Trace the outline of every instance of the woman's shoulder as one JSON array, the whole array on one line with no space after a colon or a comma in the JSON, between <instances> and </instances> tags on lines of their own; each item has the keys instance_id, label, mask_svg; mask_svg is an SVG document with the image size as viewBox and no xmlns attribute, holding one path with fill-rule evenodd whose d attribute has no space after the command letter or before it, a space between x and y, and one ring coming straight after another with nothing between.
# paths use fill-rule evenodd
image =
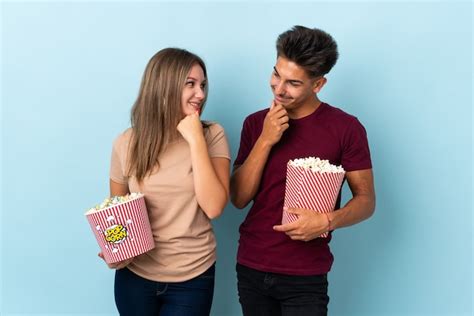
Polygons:
<instances>
[{"instance_id":1,"label":"woman's shoulder","mask_svg":"<svg viewBox=\"0 0 474 316\"><path fill-rule=\"evenodd\" d=\"M208 144L221 143L222 141L227 142L227 140L225 132L223 126L216 122L205 121L204 123L203 121L204 127L204 132L206 140Z\"/></svg>"},{"instance_id":2,"label":"woman's shoulder","mask_svg":"<svg viewBox=\"0 0 474 316\"><path fill-rule=\"evenodd\" d=\"M205 129L209 134L214 135L218 134L223 133L225 132L223 126L218 123L214 121L203 121L203 124Z\"/></svg>"},{"instance_id":3,"label":"woman's shoulder","mask_svg":"<svg viewBox=\"0 0 474 316\"><path fill-rule=\"evenodd\" d=\"M116 137L113 143L113 145L116 149L120 149L125 148L127 147L130 141L132 134L132 128L129 128L125 130L118 135Z\"/></svg>"}]
</instances>

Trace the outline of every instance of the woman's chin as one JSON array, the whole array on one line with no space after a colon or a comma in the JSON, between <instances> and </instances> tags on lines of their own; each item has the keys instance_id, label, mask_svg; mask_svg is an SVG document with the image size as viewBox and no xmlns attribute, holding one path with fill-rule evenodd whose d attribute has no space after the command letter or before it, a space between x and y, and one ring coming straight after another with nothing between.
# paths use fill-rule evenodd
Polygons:
<instances>
[{"instance_id":1,"label":"woman's chin","mask_svg":"<svg viewBox=\"0 0 474 316\"><path fill-rule=\"evenodd\" d=\"M199 112L195 112L197 111L193 109L194 110L188 110L184 112L183 113L183 118L190 115L197 113L200 115L201 114L199 110Z\"/></svg>"}]
</instances>

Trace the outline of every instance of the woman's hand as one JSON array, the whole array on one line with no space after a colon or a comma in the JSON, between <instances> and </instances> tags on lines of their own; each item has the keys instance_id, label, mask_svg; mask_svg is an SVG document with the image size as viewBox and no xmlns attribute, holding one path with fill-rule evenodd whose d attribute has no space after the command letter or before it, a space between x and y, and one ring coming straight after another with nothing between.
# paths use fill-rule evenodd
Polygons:
<instances>
[{"instance_id":1,"label":"woman's hand","mask_svg":"<svg viewBox=\"0 0 474 316\"><path fill-rule=\"evenodd\" d=\"M195 143L199 138L203 138L203 131L202 124L200 120L199 113L197 112L187 116L181 120L177 127L177 129L186 141L191 145Z\"/></svg>"},{"instance_id":2,"label":"woman's hand","mask_svg":"<svg viewBox=\"0 0 474 316\"><path fill-rule=\"evenodd\" d=\"M121 269L125 267L130 264L133 260L135 258L131 258L123 261L112 263L106 263L110 269ZM105 260L104 256L102 252L99 252L98 255L101 258L105 261Z\"/></svg>"}]
</instances>

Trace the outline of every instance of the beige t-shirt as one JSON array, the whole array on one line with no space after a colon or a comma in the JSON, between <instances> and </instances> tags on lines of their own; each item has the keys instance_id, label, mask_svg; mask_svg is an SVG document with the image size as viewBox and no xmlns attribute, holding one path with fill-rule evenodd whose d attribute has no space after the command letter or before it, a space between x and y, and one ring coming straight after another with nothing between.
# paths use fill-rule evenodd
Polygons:
<instances>
[{"instance_id":1,"label":"beige t-shirt","mask_svg":"<svg viewBox=\"0 0 474 316\"><path fill-rule=\"evenodd\" d=\"M157 172L145 178L140 188L135 177L126 177L126 169L128 161L128 148L132 130L128 129L117 137L114 143L111 160L110 178L115 182L123 184L128 184L130 192L140 192L144 193L155 243L154 249L135 258L128 268L138 275L147 279L164 282L179 282L188 280L206 271L216 261L216 243L212 227L209 219L197 203L194 186L192 165L189 145L184 139L171 143L159 158L159 168ZM205 137L210 158L222 157L230 160L229 146L223 129L220 125L215 123L205 129Z\"/></svg>"}]
</instances>

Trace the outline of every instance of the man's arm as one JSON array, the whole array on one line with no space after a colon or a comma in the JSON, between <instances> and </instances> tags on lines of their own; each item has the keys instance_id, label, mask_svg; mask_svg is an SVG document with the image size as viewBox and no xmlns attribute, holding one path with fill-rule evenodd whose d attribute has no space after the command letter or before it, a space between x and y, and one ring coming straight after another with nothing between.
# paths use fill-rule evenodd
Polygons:
<instances>
[{"instance_id":1,"label":"man's arm","mask_svg":"<svg viewBox=\"0 0 474 316\"><path fill-rule=\"evenodd\" d=\"M348 172L346 173L346 177L353 196L344 207L334 212L328 214L331 224L330 230L353 225L371 217L375 210L375 193L373 175L372 169L366 169L368 170L363 170Z\"/></svg>"},{"instance_id":2,"label":"man's arm","mask_svg":"<svg viewBox=\"0 0 474 316\"><path fill-rule=\"evenodd\" d=\"M280 105L272 105L265 118L262 132L256 142L243 164L235 167L231 179L230 187L231 195L231 201L237 208L242 209L253 199L259 187L263 171L272 147L275 144L280 140L283 133L288 127L288 115L285 109Z\"/></svg>"},{"instance_id":3,"label":"man's arm","mask_svg":"<svg viewBox=\"0 0 474 316\"><path fill-rule=\"evenodd\" d=\"M231 179L230 185L231 195L231 201L237 208L242 209L253 199L258 189L265 164L272 146L259 138L245 161L242 165L235 166Z\"/></svg>"},{"instance_id":4,"label":"man's arm","mask_svg":"<svg viewBox=\"0 0 474 316\"><path fill-rule=\"evenodd\" d=\"M298 215L298 219L291 223L273 226L276 231L285 232L291 239L296 240L308 241L318 237L323 233L334 229L353 225L362 221L368 218L374 213L375 207L375 194L372 169L346 172L346 177L353 196L345 206L333 212L323 214L307 209L288 209L287 211Z\"/></svg>"}]
</instances>

